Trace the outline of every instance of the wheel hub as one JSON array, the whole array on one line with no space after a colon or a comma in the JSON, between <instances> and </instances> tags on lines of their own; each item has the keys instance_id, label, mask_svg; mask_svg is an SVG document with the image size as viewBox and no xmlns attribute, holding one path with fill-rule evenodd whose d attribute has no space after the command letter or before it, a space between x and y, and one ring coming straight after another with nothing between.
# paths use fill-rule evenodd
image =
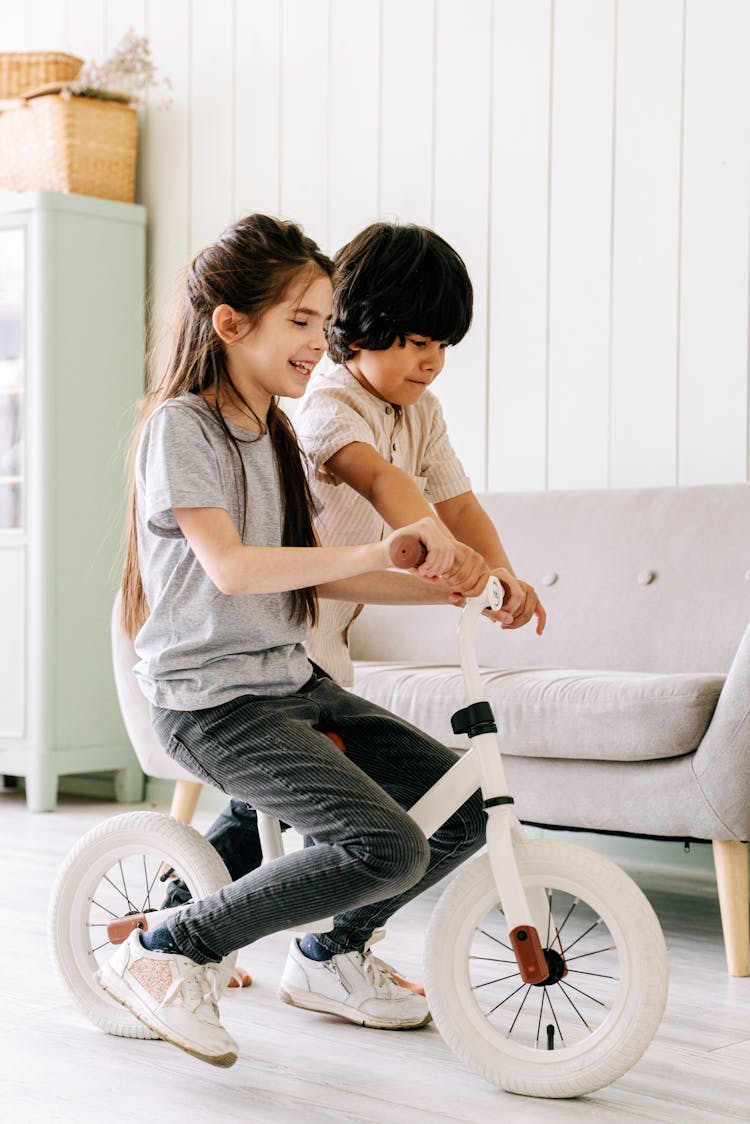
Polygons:
<instances>
[{"instance_id":1,"label":"wheel hub","mask_svg":"<svg viewBox=\"0 0 750 1124\"><path fill-rule=\"evenodd\" d=\"M548 978L538 983L533 984L534 987L544 987L551 986L558 983L567 973L567 966L564 957L555 949L547 948L543 950L549 971Z\"/></svg>"}]
</instances>

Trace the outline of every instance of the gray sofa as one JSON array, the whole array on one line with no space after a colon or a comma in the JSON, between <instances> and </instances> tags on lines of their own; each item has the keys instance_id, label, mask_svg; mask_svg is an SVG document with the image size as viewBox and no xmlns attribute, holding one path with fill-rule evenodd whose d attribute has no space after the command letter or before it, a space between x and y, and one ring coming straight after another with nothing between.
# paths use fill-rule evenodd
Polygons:
<instances>
[{"instance_id":1,"label":"gray sofa","mask_svg":"<svg viewBox=\"0 0 750 1124\"><path fill-rule=\"evenodd\" d=\"M541 639L529 628L510 633L483 624L478 631L479 653L490 700L503 730L508 780L521 820L538 825L670 839L712 841L728 966L731 975L749 975L747 842L750 831L750 484L623 490L490 494L480 497L500 531L517 572L538 588L549 614L548 628ZM354 689L459 749L464 738L450 736L450 715L465 703L457 658L455 609L367 607L352 627L351 642L356 664Z\"/></svg>"}]
</instances>

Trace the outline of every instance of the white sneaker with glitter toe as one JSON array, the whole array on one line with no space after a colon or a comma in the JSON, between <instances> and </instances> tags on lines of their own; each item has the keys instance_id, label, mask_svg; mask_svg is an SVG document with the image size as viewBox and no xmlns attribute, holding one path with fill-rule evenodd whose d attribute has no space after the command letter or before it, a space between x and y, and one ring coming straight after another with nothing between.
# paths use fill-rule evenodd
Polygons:
<instances>
[{"instance_id":1,"label":"white sneaker with glitter toe","mask_svg":"<svg viewBox=\"0 0 750 1124\"><path fill-rule=\"evenodd\" d=\"M279 990L280 999L292 1006L340 1016L354 1023L377 1029L413 1029L424 1025L432 1019L425 998L398 984L388 972L383 971L369 950L339 954L326 961L318 961L305 957L295 938L291 944Z\"/></svg>"},{"instance_id":2,"label":"white sneaker with glitter toe","mask_svg":"<svg viewBox=\"0 0 750 1124\"><path fill-rule=\"evenodd\" d=\"M136 928L97 973L97 979L101 987L161 1038L199 1059L213 1065L226 1068L237 1061L238 1045L221 1024L218 1015L218 999L225 981L221 966L217 964L199 965L184 956L149 950L142 945Z\"/></svg>"}]
</instances>

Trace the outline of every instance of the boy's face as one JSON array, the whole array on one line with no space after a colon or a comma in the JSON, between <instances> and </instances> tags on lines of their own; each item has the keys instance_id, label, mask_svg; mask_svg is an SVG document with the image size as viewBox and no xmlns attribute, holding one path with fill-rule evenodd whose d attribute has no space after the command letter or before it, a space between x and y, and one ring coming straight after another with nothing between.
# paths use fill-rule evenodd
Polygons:
<instances>
[{"instance_id":1,"label":"boy's face","mask_svg":"<svg viewBox=\"0 0 750 1124\"><path fill-rule=\"evenodd\" d=\"M386 350L369 350L360 348L355 344L350 345L355 355L345 363L347 367L361 385L381 399L395 405L406 406L415 404L443 368L447 343L416 334L408 334L403 348L398 339Z\"/></svg>"}]
</instances>

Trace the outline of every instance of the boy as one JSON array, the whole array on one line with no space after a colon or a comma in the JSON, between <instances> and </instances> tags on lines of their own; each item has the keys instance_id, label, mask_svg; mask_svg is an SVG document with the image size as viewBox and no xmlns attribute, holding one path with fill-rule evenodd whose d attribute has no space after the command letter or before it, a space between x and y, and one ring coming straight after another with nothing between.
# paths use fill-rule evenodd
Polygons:
<instances>
[{"instance_id":1,"label":"boy","mask_svg":"<svg viewBox=\"0 0 750 1124\"><path fill-rule=\"evenodd\" d=\"M478 553L505 586L505 604L496 617L504 627L519 628L536 615L538 634L543 631L546 615L532 587L516 580L496 529L479 503L449 440L440 405L428 388L443 368L446 348L462 340L472 319L472 286L462 259L440 236L425 228L380 222L369 226L337 253L332 316L327 330L328 352L337 367L314 376L293 422L309 465L311 487L319 505L318 534L324 545L363 543L424 516L438 517L455 538ZM319 621L307 644L310 657L339 682L350 686L353 671L346 638L349 627L363 606L321 599Z\"/></svg>"}]
</instances>

